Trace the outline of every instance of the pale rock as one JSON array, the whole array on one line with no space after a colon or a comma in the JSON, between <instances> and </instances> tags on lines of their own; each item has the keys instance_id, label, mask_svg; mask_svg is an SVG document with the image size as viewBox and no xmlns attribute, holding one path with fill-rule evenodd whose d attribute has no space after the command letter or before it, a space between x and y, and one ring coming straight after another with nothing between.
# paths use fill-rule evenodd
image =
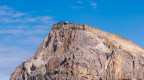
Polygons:
<instances>
[{"instance_id":1,"label":"pale rock","mask_svg":"<svg viewBox=\"0 0 144 80\"><path fill-rule=\"evenodd\" d=\"M52 29L49 34L44 40L37 51L34 56L16 68L12 75L10 80L116 80L129 79L133 80L140 79L144 79L144 50L130 41L117 35L108 33L94 28L86 25L75 24L71 24L57 23L59 24L54 24Z\"/></svg>"}]
</instances>

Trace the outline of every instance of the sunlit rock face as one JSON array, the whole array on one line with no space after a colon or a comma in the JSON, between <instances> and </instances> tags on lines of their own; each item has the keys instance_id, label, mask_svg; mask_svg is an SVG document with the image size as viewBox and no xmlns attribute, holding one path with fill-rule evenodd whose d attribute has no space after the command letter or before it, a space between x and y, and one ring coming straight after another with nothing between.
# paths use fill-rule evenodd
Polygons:
<instances>
[{"instance_id":1,"label":"sunlit rock face","mask_svg":"<svg viewBox=\"0 0 144 80\"><path fill-rule=\"evenodd\" d=\"M19 66L14 71L11 76L11 80L108 80L135 79L144 79L144 50L130 41L117 35L108 33L89 26L87 25L74 24L68 23L62 23L64 22L60 23L54 24L52 29L49 34L43 41L39 48L32 58L24 62Z\"/></svg>"}]
</instances>

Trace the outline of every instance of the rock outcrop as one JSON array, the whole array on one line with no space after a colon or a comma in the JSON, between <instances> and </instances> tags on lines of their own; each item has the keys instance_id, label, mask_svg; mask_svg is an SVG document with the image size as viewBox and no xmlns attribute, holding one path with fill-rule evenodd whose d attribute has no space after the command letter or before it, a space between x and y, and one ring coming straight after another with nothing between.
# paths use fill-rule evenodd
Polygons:
<instances>
[{"instance_id":1,"label":"rock outcrop","mask_svg":"<svg viewBox=\"0 0 144 80\"><path fill-rule=\"evenodd\" d=\"M54 24L52 29L47 37L45 38L37 51L34 56L25 62L24 62L19 66L18 66L12 74L10 80L112 80L133 79L144 79L144 50L138 46L133 43L133 42L114 34L107 33L87 25L57 23L58 24Z\"/></svg>"}]
</instances>

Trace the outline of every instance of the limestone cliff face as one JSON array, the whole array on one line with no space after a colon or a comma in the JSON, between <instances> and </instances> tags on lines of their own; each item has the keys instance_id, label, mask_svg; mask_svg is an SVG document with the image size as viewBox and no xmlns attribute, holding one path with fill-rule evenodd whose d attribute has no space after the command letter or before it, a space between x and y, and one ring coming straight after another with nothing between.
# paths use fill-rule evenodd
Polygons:
<instances>
[{"instance_id":1,"label":"limestone cliff face","mask_svg":"<svg viewBox=\"0 0 144 80\"><path fill-rule=\"evenodd\" d=\"M57 23L59 24L54 24L52 29L49 34L44 40L37 51L33 57L25 62L24 62L19 66L16 69L11 76L11 80L106 80L131 79L133 78L138 79L144 79L144 50L136 45L130 41L119 36L114 34L110 34L86 25L75 24L71 24Z\"/></svg>"}]
</instances>

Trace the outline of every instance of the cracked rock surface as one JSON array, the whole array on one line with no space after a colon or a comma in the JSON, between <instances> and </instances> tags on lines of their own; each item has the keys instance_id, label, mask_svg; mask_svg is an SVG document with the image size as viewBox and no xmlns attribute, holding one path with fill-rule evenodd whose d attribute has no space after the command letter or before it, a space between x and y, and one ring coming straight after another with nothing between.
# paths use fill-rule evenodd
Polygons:
<instances>
[{"instance_id":1,"label":"cracked rock surface","mask_svg":"<svg viewBox=\"0 0 144 80\"><path fill-rule=\"evenodd\" d=\"M70 24L59 23L55 24L54 24L52 29L49 34L43 41L36 53L35 53L33 57L19 65L12 74L10 80L115 80L130 79L135 80L140 79L144 79L144 50L135 44L133 42L114 34L111 34L97 29L87 25L74 24Z\"/></svg>"}]
</instances>

